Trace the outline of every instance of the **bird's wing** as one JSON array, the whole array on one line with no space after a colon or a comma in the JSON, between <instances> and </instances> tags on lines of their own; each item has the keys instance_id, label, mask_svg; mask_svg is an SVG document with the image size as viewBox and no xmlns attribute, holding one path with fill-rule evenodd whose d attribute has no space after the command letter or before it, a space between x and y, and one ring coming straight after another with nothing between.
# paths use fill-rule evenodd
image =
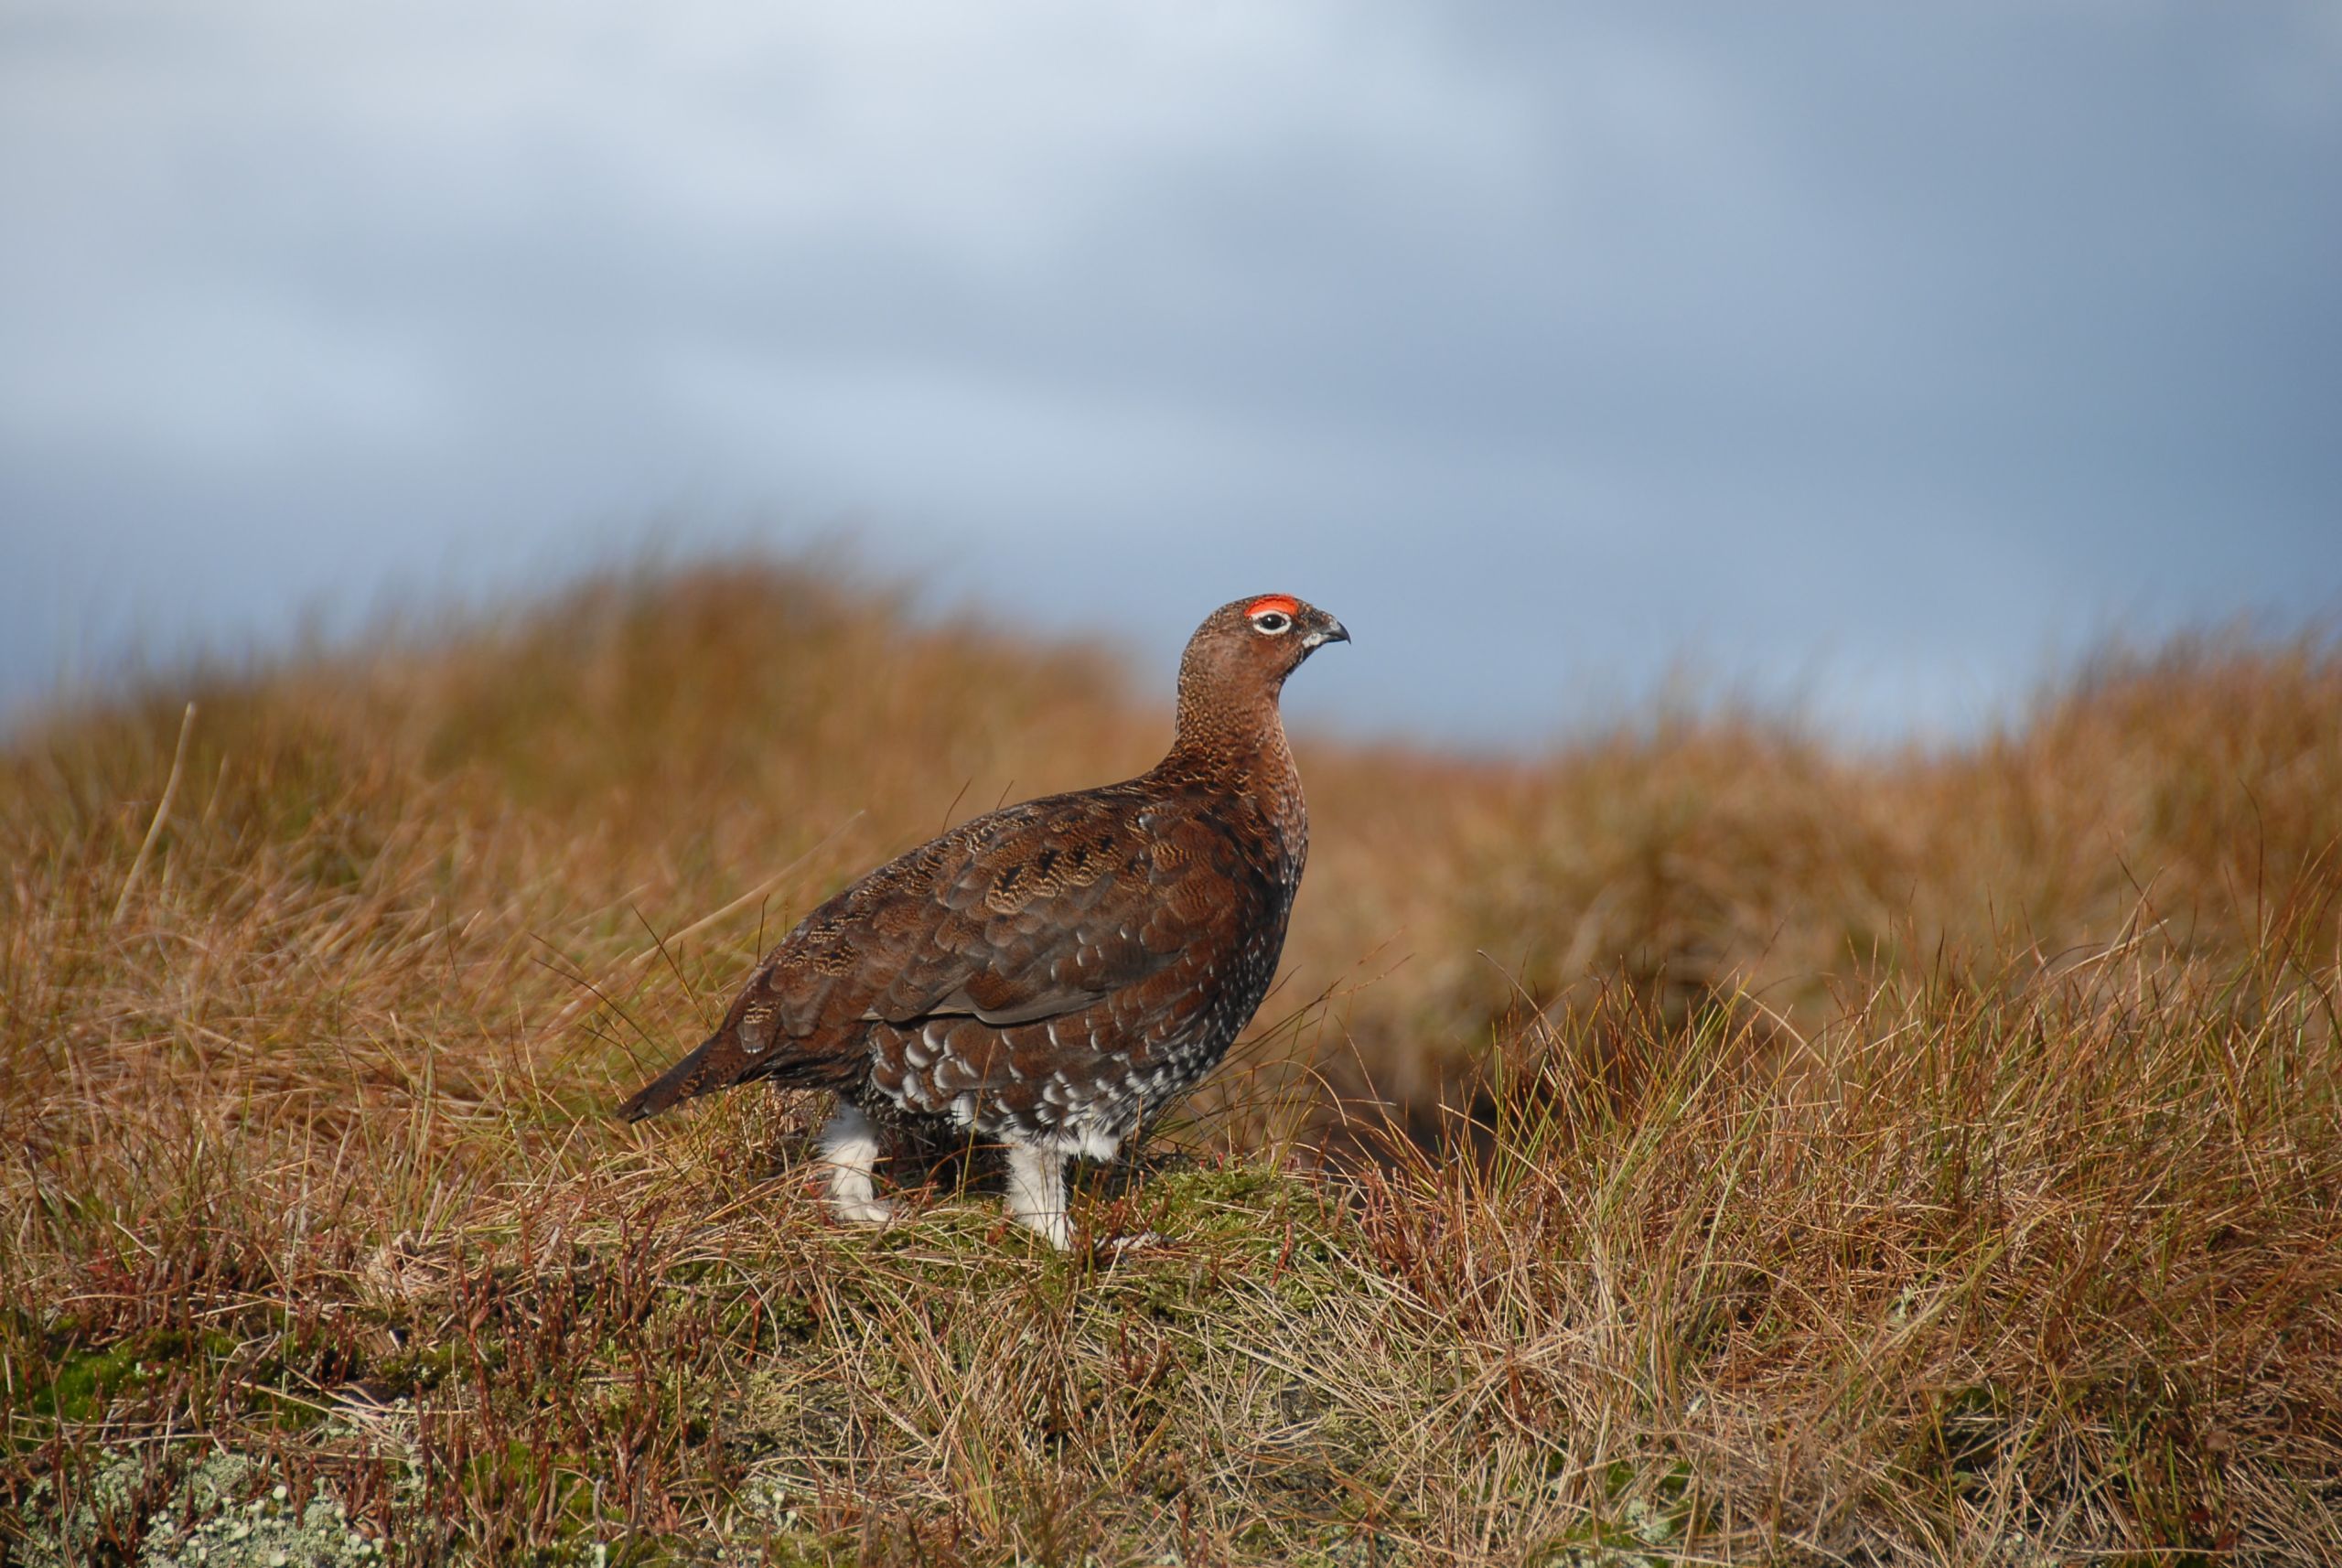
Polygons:
<instances>
[{"instance_id":1,"label":"bird's wing","mask_svg":"<svg viewBox=\"0 0 2342 1568\"><path fill-rule=\"evenodd\" d=\"M897 1025L932 1016L963 1015L1003 1027L1076 1012L1161 970L1207 935L1218 909L1212 892L1228 857L1218 837L1184 802L1095 791L1039 800L979 821L944 841L950 847L907 877L866 905L850 923L877 937L864 958L869 988L857 1016Z\"/></svg>"},{"instance_id":2,"label":"bird's wing","mask_svg":"<svg viewBox=\"0 0 2342 1568\"><path fill-rule=\"evenodd\" d=\"M760 966L742 999L753 1013L766 1007L780 1034L800 1039L855 1020L900 1023L938 1015L965 1015L999 1026L1074 1011L1157 970L1194 940L1213 912L1206 887L1223 859L1209 832L1185 804L1100 790L1038 800L975 820L878 870L811 915Z\"/></svg>"},{"instance_id":3,"label":"bird's wing","mask_svg":"<svg viewBox=\"0 0 2342 1568\"><path fill-rule=\"evenodd\" d=\"M622 1109L628 1118L650 1114L678 1100L762 1076L811 1087L843 1087L869 1067L865 1043L872 1026L957 1016L1001 1029L1082 1011L1205 949L1231 917L1230 883L1253 880L1235 845L1194 802L1126 786L1028 801L977 819L876 870L811 913L756 970L714 1036Z\"/></svg>"}]
</instances>

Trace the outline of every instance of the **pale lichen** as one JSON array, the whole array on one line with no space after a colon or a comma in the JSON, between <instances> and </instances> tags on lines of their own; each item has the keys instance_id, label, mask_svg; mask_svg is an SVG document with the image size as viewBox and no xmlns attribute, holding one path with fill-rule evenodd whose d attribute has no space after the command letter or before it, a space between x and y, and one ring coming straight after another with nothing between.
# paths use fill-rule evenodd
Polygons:
<instances>
[{"instance_id":1,"label":"pale lichen","mask_svg":"<svg viewBox=\"0 0 2342 1568\"><path fill-rule=\"evenodd\" d=\"M143 1492L152 1489L148 1458L110 1451L95 1469L88 1495L59 1509L47 1481L35 1484L16 1560L37 1568L67 1568L89 1560L101 1540L120 1541L126 1525L135 1533L139 1568L372 1568L385 1561L386 1543L378 1534L350 1520L341 1500L320 1488L296 1508L287 1484L266 1485L268 1473L258 1460L214 1447L181 1469L158 1504L149 1496L139 1518Z\"/></svg>"}]
</instances>

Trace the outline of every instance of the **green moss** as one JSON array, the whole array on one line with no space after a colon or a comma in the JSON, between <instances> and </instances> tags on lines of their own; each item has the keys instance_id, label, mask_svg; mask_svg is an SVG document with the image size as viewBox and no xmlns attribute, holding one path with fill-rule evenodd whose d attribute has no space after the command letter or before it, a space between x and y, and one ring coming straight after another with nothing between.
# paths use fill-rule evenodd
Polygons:
<instances>
[{"instance_id":1,"label":"green moss","mask_svg":"<svg viewBox=\"0 0 2342 1568\"><path fill-rule=\"evenodd\" d=\"M24 1409L30 1414L57 1423L73 1423L101 1420L118 1400L167 1381L173 1372L185 1366L220 1363L234 1351L234 1340L214 1330L194 1336L179 1330L160 1330L94 1346L69 1345L49 1362L49 1375L28 1390Z\"/></svg>"},{"instance_id":2,"label":"green moss","mask_svg":"<svg viewBox=\"0 0 2342 1568\"><path fill-rule=\"evenodd\" d=\"M438 1387L456 1368L457 1349L452 1343L417 1343L380 1362L373 1380L376 1389L386 1398L405 1398Z\"/></svg>"},{"instance_id":3,"label":"green moss","mask_svg":"<svg viewBox=\"0 0 2342 1568\"><path fill-rule=\"evenodd\" d=\"M125 1342L76 1352L57 1362L48 1381L33 1389L27 1404L35 1414L67 1422L88 1422L101 1414L118 1391L143 1375L135 1347Z\"/></svg>"}]
</instances>

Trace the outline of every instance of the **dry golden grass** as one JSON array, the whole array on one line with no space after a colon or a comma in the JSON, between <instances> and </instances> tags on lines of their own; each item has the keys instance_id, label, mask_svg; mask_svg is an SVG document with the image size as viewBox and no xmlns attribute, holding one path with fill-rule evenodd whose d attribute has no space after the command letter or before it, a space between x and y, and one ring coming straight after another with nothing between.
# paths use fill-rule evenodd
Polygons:
<instances>
[{"instance_id":1,"label":"dry golden grass","mask_svg":"<svg viewBox=\"0 0 2342 1568\"><path fill-rule=\"evenodd\" d=\"M708 1023L764 944L847 877L978 808L1134 772L1160 749L1167 681L1130 682L1102 652L912 622L894 598L806 568L743 564L600 581L506 623L389 633L361 652L151 681L140 699L58 714L0 757L0 1112L8 1133L0 1265L0 1539L11 1561L630 1561L2342 1562L2342 650L2238 636L2102 661L2006 736L1961 751L1855 758L1776 725L1723 714L1618 731L1512 765L1305 744L1316 847L1281 986L1246 1044L1144 1174L1101 1173L1083 1202L1091 1227L1166 1236L1123 1259L1044 1256L944 1181L884 1233L833 1229L800 1191L805 1102L751 1091L627 1132L605 1110Z\"/></svg>"}]
</instances>

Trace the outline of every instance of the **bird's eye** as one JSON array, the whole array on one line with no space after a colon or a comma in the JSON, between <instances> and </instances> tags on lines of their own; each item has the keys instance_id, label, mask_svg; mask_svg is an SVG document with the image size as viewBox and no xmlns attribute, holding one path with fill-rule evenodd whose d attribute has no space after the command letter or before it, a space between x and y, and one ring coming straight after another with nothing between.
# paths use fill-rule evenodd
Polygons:
<instances>
[{"instance_id":1,"label":"bird's eye","mask_svg":"<svg viewBox=\"0 0 2342 1568\"><path fill-rule=\"evenodd\" d=\"M1281 633L1288 628L1291 623L1289 618L1281 612L1270 611L1252 618L1252 624L1262 632L1273 635Z\"/></svg>"}]
</instances>

